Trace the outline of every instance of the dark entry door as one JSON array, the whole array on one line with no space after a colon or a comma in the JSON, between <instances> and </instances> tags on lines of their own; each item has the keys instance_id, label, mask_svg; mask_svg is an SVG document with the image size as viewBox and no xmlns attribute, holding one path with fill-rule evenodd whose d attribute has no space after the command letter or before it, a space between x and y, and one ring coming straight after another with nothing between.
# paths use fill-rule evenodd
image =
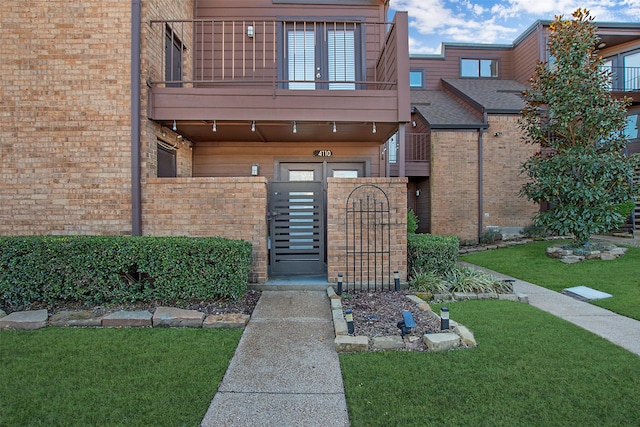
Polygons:
<instances>
[{"instance_id":1,"label":"dark entry door","mask_svg":"<svg viewBox=\"0 0 640 427\"><path fill-rule=\"evenodd\" d=\"M286 182L274 182L270 184L270 204L271 268L271 275L281 275L323 274L326 270L324 259L325 246L324 215L324 201L322 181L290 181Z\"/></svg>"}]
</instances>

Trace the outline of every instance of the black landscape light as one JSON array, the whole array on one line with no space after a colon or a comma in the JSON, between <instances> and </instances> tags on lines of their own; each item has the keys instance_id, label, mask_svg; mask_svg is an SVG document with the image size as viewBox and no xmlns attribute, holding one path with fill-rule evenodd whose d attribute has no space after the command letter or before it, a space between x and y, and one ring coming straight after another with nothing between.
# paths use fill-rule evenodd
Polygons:
<instances>
[{"instance_id":1,"label":"black landscape light","mask_svg":"<svg viewBox=\"0 0 640 427\"><path fill-rule=\"evenodd\" d=\"M440 315L441 319L441 330L448 330L449 328L449 310L447 307L443 307L442 306Z\"/></svg>"},{"instance_id":2,"label":"black landscape light","mask_svg":"<svg viewBox=\"0 0 640 427\"><path fill-rule=\"evenodd\" d=\"M395 291L397 292L401 290L400 285L399 271L394 271L394 277Z\"/></svg>"},{"instance_id":3,"label":"black landscape light","mask_svg":"<svg viewBox=\"0 0 640 427\"><path fill-rule=\"evenodd\" d=\"M350 335L354 334L354 327L352 310L350 309L346 309L345 312L345 319L347 323L348 331Z\"/></svg>"},{"instance_id":4,"label":"black landscape light","mask_svg":"<svg viewBox=\"0 0 640 427\"><path fill-rule=\"evenodd\" d=\"M342 295L343 281L343 276L342 274L338 274L337 291L337 295Z\"/></svg>"}]
</instances>

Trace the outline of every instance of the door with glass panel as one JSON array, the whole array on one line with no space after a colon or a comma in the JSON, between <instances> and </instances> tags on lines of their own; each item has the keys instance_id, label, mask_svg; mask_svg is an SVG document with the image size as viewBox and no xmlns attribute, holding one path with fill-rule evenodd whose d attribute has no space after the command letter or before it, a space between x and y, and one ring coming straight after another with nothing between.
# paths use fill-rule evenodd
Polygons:
<instances>
[{"instance_id":1,"label":"door with glass panel","mask_svg":"<svg viewBox=\"0 0 640 427\"><path fill-rule=\"evenodd\" d=\"M640 90L640 52L634 52L623 56L624 87L623 90L628 91Z\"/></svg>"},{"instance_id":2,"label":"door with glass panel","mask_svg":"<svg viewBox=\"0 0 640 427\"><path fill-rule=\"evenodd\" d=\"M292 90L312 90L319 89L342 90L356 90L356 82L361 80L361 63L362 59L360 45L361 23L347 22L319 23L315 22L286 23L284 41L286 46L284 50L285 56L284 62L285 78L288 82L288 88Z\"/></svg>"},{"instance_id":3,"label":"door with glass panel","mask_svg":"<svg viewBox=\"0 0 640 427\"><path fill-rule=\"evenodd\" d=\"M322 179L322 164L316 164L300 165L282 164L280 170L282 182L271 182L270 187L270 207L269 211L270 223L270 266L272 275L309 275L326 273L325 254L325 230L324 195Z\"/></svg>"}]
</instances>

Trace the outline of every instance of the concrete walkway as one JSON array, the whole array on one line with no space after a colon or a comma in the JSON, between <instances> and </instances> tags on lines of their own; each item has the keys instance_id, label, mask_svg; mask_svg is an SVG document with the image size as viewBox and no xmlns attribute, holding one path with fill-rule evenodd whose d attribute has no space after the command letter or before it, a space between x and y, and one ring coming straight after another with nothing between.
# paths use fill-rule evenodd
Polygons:
<instances>
[{"instance_id":1,"label":"concrete walkway","mask_svg":"<svg viewBox=\"0 0 640 427\"><path fill-rule=\"evenodd\" d=\"M329 300L326 291L264 291L245 330L221 384L202 422L201 426L306 426L349 426L349 422L339 361L334 346L334 332Z\"/></svg>"},{"instance_id":2,"label":"concrete walkway","mask_svg":"<svg viewBox=\"0 0 640 427\"><path fill-rule=\"evenodd\" d=\"M513 292L526 294L531 305L570 322L640 356L640 321L625 317L604 309L528 282L516 279ZM461 261L460 264L484 271L500 279L512 279L512 277L481 267Z\"/></svg>"}]
</instances>

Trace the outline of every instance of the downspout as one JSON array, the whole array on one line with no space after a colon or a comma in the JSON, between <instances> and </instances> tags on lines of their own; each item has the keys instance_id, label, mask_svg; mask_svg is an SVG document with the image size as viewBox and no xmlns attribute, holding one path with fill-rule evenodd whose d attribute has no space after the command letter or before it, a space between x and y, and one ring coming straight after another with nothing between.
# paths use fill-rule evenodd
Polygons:
<instances>
[{"instance_id":1,"label":"downspout","mask_svg":"<svg viewBox=\"0 0 640 427\"><path fill-rule=\"evenodd\" d=\"M483 219L484 204L483 193L483 137L485 129L481 127L478 130L478 241L480 241L484 230ZM484 122L488 127L488 116L486 110L483 113Z\"/></svg>"},{"instance_id":2,"label":"downspout","mask_svg":"<svg viewBox=\"0 0 640 427\"><path fill-rule=\"evenodd\" d=\"M141 72L140 59L141 61L141 0L132 0L131 7L131 121L131 197L132 229L131 234L139 237L142 233L141 181L141 172L140 168L141 158L141 134L140 123L141 119L140 106L141 86L140 82Z\"/></svg>"}]
</instances>

